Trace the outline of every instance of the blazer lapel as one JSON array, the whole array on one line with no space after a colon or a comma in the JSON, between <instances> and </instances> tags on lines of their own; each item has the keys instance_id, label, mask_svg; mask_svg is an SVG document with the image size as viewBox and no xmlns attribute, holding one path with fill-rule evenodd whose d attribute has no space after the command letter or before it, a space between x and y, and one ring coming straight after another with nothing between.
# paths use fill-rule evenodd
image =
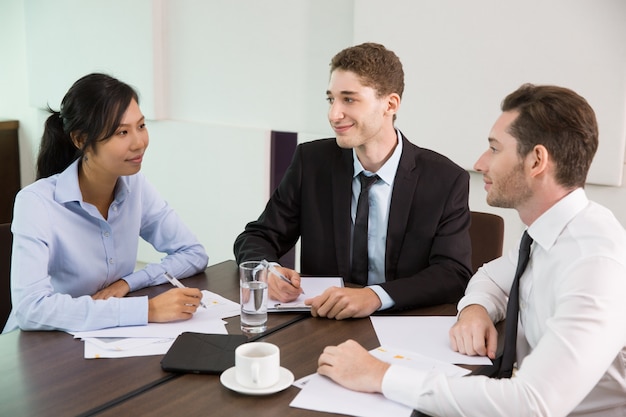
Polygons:
<instances>
[{"instance_id":1,"label":"blazer lapel","mask_svg":"<svg viewBox=\"0 0 626 417\"><path fill-rule=\"evenodd\" d=\"M333 164L332 181L332 199L334 218L333 217L337 262L339 275L345 278L350 276L351 213L352 185L353 168L352 151L342 149L338 154Z\"/></svg>"},{"instance_id":2,"label":"blazer lapel","mask_svg":"<svg viewBox=\"0 0 626 417\"><path fill-rule=\"evenodd\" d=\"M416 146L412 144L403 135L403 150L400 159L394 183L389 214L389 218L386 243L386 254L385 258L386 279L394 279L402 245L405 236L405 232L418 179L418 172L416 165L416 157L418 150Z\"/></svg>"}]
</instances>

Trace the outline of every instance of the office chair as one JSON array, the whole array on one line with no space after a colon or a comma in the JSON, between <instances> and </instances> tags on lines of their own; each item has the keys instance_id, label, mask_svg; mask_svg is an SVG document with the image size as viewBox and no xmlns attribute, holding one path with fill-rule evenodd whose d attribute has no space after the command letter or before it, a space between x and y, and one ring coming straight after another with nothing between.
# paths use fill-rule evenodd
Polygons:
<instances>
[{"instance_id":1,"label":"office chair","mask_svg":"<svg viewBox=\"0 0 626 417\"><path fill-rule=\"evenodd\" d=\"M0 224L0 331L3 329L11 310L10 273L12 246L12 234L10 229L11 225L10 223Z\"/></svg>"},{"instance_id":2,"label":"office chair","mask_svg":"<svg viewBox=\"0 0 626 417\"><path fill-rule=\"evenodd\" d=\"M471 216L470 235L472 247L472 266L474 274L480 266L502 255L503 248L504 228L504 220L499 216L494 214L472 211Z\"/></svg>"}]
</instances>

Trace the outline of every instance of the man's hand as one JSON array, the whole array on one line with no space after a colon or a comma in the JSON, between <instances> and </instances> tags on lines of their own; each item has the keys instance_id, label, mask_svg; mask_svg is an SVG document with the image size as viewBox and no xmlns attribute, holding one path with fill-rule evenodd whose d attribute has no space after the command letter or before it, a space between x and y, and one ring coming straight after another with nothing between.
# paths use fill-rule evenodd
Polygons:
<instances>
[{"instance_id":1,"label":"man's hand","mask_svg":"<svg viewBox=\"0 0 626 417\"><path fill-rule=\"evenodd\" d=\"M305 304L311 305L311 314L316 317L325 317L340 320L348 318L357 318L366 317L379 309L382 304L377 294L372 290L368 288L358 288L330 287L319 296L305 300Z\"/></svg>"},{"instance_id":2,"label":"man's hand","mask_svg":"<svg viewBox=\"0 0 626 417\"><path fill-rule=\"evenodd\" d=\"M277 300L283 303L290 302L296 300L301 293L302 295L302 289L300 286L301 281L299 273L293 270L284 267L276 266L275 268L287 278L291 281L292 285L280 279L279 277L268 270L268 295L270 299Z\"/></svg>"},{"instance_id":3,"label":"man's hand","mask_svg":"<svg viewBox=\"0 0 626 417\"><path fill-rule=\"evenodd\" d=\"M485 308L480 305L474 304L468 306L462 310L457 321L452 327L449 332L451 346L453 350L463 354L475 356L487 356L493 360L496 355L498 337L498 333Z\"/></svg>"},{"instance_id":4,"label":"man's hand","mask_svg":"<svg viewBox=\"0 0 626 417\"><path fill-rule=\"evenodd\" d=\"M353 340L349 340L337 346L330 346L326 347L318 360L318 374L326 376L348 389L365 392L382 392L382 381L385 374L390 365L376 358L367 352L363 347Z\"/></svg>"},{"instance_id":5,"label":"man's hand","mask_svg":"<svg viewBox=\"0 0 626 417\"><path fill-rule=\"evenodd\" d=\"M202 294L198 288L174 288L149 300L148 322L167 322L179 320L186 320L191 318L196 311L201 302Z\"/></svg>"},{"instance_id":6,"label":"man's hand","mask_svg":"<svg viewBox=\"0 0 626 417\"><path fill-rule=\"evenodd\" d=\"M103 289L92 295L93 300L105 300L111 297L116 297L121 298L128 294L130 290L129 284L123 279L119 279L107 287Z\"/></svg>"}]
</instances>

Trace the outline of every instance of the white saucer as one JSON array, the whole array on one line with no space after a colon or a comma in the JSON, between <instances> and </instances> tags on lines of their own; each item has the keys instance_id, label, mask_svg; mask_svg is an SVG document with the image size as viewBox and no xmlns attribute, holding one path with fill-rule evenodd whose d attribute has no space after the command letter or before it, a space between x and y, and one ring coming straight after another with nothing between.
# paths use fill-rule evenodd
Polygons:
<instances>
[{"instance_id":1,"label":"white saucer","mask_svg":"<svg viewBox=\"0 0 626 417\"><path fill-rule=\"evenodd\" d=\"M220 381L225 387L237 392L250 395L266 395L275 393L283 390L290 386L294 381L294 375L287 368L280 367L279 374L279 381L275 384L269 387L263 388L251 388L242 386L236 381L235 372L235 367L231 367L222 373L220 377Z\"/></svg>"}]
</instances>

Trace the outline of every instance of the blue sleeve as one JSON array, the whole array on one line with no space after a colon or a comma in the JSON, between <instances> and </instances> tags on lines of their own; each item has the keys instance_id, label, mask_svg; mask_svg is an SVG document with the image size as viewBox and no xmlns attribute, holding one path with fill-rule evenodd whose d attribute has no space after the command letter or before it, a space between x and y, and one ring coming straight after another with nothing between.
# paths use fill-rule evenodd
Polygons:
<instances>
[{"instance_id":1,"label":"blue sleeve","mask_svg":"<svg viewBox=\"0 0 626 417\"><path fill-rule=\"evenodd\" d=\"M75 331L88 330L127 325L143 325L147 324L148 306L147 297L112 298L105 300L92 300L89 287L94 282L87 276L77 279L68 275L63 275L53 279L48 271L52 256L65 262L79 263L86 270L93 261L93 256L87 256L82 259L66 259L62 253L50 254L52 249L60 246L59 241L71 239L76 240L84 231L77 223L69 221L60 214L64 210L43 195L29 191L21 191L16 198L14 218L12 224L14 239L11 274L11 288L13 309L5 327L4 332L20 328L24 330L52 330ZM73 288L72 294L62 288L68 281Z\"/></svg>"},{"instance_id":2,"label":"blue sleeve","mask_svg":"<svg viewBox=\"0 0 626 417\"><path fill-rule=\"evenodd\" d=\"M184 223L173 209L159 194L154 187L141 176L141 198L142 214L140 234L142 238L148 242L158 251L167 254L159 263L149 264L143 269L123 278L129 283L132 291L146 286L159 284L167 282L162 273L167 272L179 278L189 277L204 270L208 263L208 256L204 248L199 242L196 237Z\"/></svg>"}]
</instances>

